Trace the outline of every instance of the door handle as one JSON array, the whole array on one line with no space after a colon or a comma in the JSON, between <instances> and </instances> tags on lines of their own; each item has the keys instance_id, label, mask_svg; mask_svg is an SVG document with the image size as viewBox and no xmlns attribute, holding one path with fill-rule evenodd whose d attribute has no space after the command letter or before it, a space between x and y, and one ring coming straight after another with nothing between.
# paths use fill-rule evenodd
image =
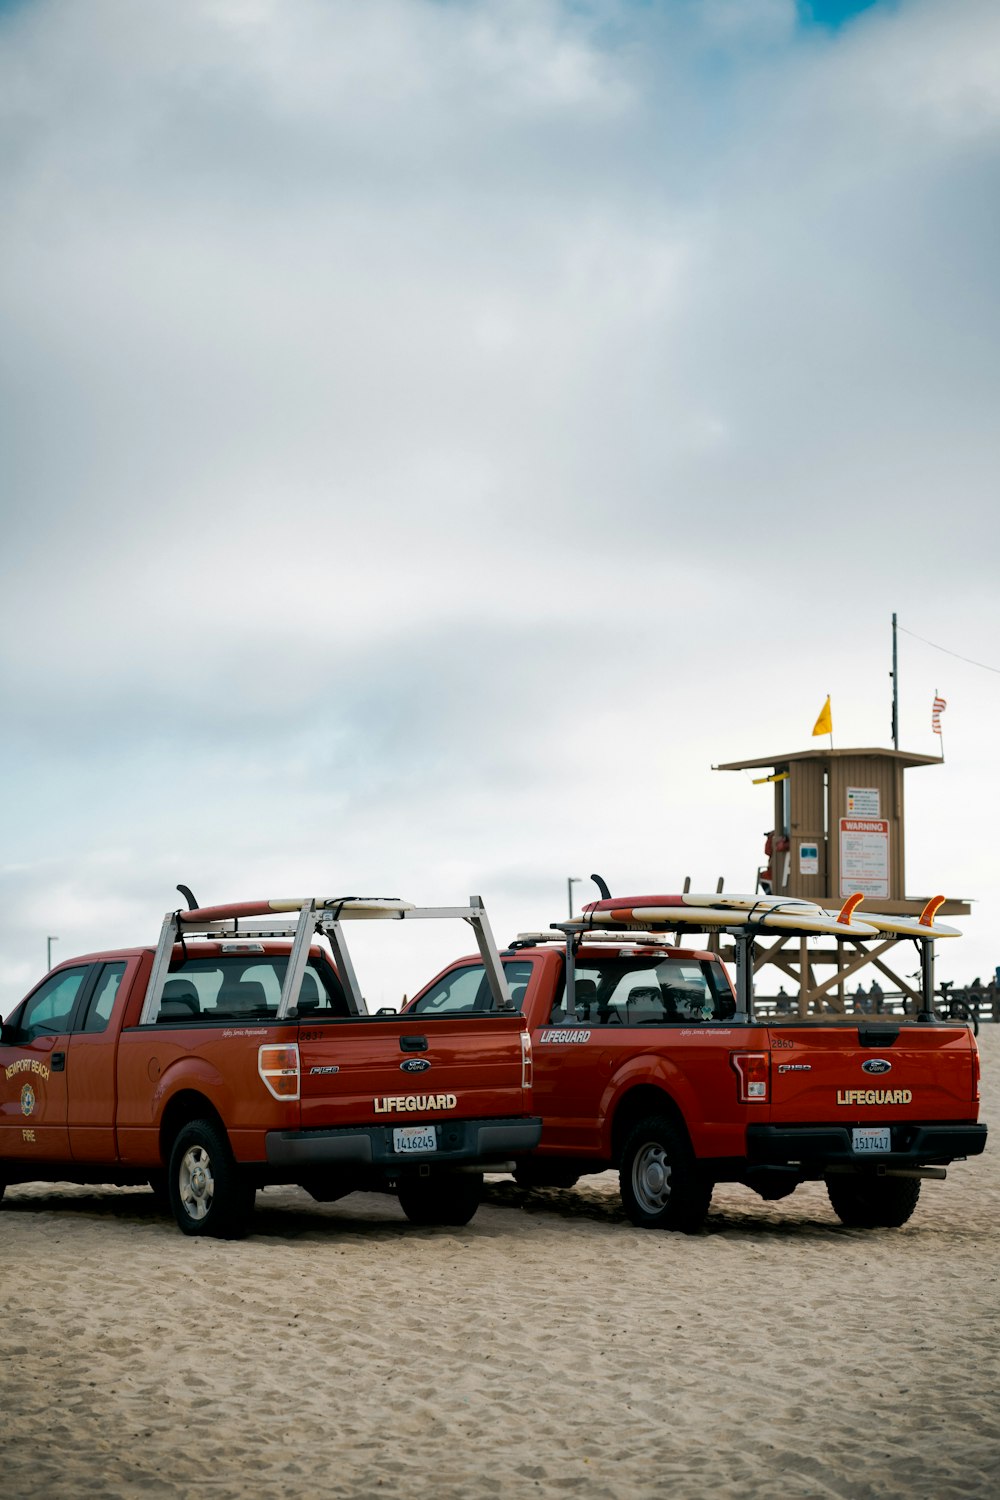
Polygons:
<instances>
[{"instance_id":1,"label":"door handle","mask_svg":"<svg viewBox=\"0 0 1000 1500\"><path fill-rule=\"evenodd\" d=\"M61 1051L51 1053L50 1062L52 1071L63 1071L65 1067L66 1054Z\"/></svg>"},{"instance_id":2,"label":"door handle","mask_svg":"<svg viewBox=\"0 0 1000 1500\"><path fill-rule=\"evenodd\" d=\"M429 1048L426 1037L417 1035L404 1035L400 1037L400 1047L403 1052L414 1052L425 1051Z\"/></svg>"}]
</instances>

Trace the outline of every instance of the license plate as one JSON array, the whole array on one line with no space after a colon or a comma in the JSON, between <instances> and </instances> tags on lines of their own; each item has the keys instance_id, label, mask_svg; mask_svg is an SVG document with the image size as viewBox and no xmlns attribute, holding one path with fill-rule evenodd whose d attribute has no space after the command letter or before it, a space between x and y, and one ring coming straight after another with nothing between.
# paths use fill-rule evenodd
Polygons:
<instances>
[{"instance_id":1,"label":"license plate","mask_svg":"<svg viewBox=\"0 0 1000 1500\"><path fill-rule=\"evenodd\" d=\"M852 1145L855 1154L887 1153L891 1152L891 1130L887 1127L872 1127L868 1128L855 1128L852 1132Z\"/></svg>"},{"instance_id":2,"label":"license plate","mask_svg":"<svg viewBox=\"0 0 1000 1500\"><path fill-rule=\"evenodd\" d=\"M397 1127L393 1131L393 1150L399 1154L432 1152L436 1151L437 1144L436 1129L432 1126Z\"/></svg>"}]
</instances>

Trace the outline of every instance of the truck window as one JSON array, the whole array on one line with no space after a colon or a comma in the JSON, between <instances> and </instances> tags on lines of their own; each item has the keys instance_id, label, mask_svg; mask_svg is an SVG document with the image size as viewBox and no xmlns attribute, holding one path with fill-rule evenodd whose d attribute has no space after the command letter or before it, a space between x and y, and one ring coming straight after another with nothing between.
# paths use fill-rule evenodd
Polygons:
<instances>
[{"instance_id":1,"label":"truck window","mask_svg":"<svg viewBox=\"0 0 1000 1500\"><path fill-rule=\"evenodd\" d=\"M12 1018L21 1031L23 1040L27 1042L42 1034L60 1034L69 1030L78 995L88 972L88 966L58 972L45 982L25 1001L20 1017Z\"/></svg>"},{"instance_id":2,"label":"truck window","mask_svg":"<svg viewBox=\"0 0 1000 1500\"><path fill-rule=\"evenodd\" d=\"M579 962L575 969L575 1017L592 1025L614 1025L633 1026L679 1023L687 1025L730 1019L736 1007L724 976L712 974L713 965L695 960L663 959L632 955Z\"/></svg>"},{"instance_id":3,"label":"truck window","mask_svg":"<svg viewBox=\"0 0 1000 1500\"><path fill-rule=\"evenodd\" d=\"M493 1000L482 964L474 964L449 972L429 988L413 1006L415 1012L433 1015L447 1015L479 1013L493 1009ZM507 960L502 964L515 1008L520 1012L533 966L529 960Z\"/></svg>"},{"instance_id":4,"label":"truck window","mask_svg":"<svg viewBox=\"0 0 1000 1500\"><path fill-rule=\"evenodd\" d=\"M104 965L89 1004L82 1029L88 1032L99 1032L105 1029L110 1018L120 983L126 967L124 961Z\"/></svg>"},{"instance_id":5,"label":"truck window","mask_svg":"<svg viewBox=\"0 0 1000 1500\"><path fill-rule=\"evenodd\" d=\"M288 954L265 955L229 955L195 957L172 967L164 988L159 1020L186 1023L199 1019L207 1022L256 1021L269 1019L276 1014L288 960ZM304 974L298 1004L298 1015L307 1017L346 1016L352 1013L342 988L333 973L309 963Z\"/></svg>"}]
</instances>

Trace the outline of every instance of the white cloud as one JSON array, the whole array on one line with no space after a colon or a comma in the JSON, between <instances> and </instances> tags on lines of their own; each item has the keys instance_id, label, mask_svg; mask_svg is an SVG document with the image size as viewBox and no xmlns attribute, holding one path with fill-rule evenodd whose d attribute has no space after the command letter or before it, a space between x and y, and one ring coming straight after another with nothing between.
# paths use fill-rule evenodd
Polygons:
<instances>
[{"instance_id":1,"label":"white cloud","mask_svg":"<svg viewBox=\"0 0 1000 1500\"><path fill-rule=\"evenodd\" d=\"M179 878L214 897L331 882L450 902L474 886L518 926L560 913L565 876L604 867L616 883L751 882L768 813L740 778L712 774L711 763L803 744L826 691L833 692L839 744L887 741L889 613L931 638L992 662L997 365L995 8L968 0L877 8L835 35L796 32L790 2L637 7L621 3L235 3L145 8L98 0L85 8L39 3L0 21L0 180L8 215L0 278L0 460L5 536L0 677L13 722L2 764L9 797L6 951L19 976L56 903L67 945L150 938ZM910 838L912 883L934 882L940 842L933 811L948 784L947 880L987 904L998 896L978 824L991 782L978 748L1000 728L994 678L904 644L904 743L932 752L924 708L946 675L959 684L946 770L927 772Z\"/></svg>"}]
</instances>

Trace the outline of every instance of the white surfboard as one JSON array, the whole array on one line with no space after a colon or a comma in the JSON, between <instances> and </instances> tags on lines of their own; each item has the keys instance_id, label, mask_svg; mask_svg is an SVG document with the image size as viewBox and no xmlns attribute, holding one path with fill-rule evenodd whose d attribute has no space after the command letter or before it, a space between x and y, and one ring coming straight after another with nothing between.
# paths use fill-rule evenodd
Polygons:
<instances>
[{"instance_id":1,"label":"white surfboard","mask_svg":"<svg viewBox=\"0 0 1000 1500\"><path fill-rule=\"evenodd\" d=\"M838 914L803 905L792 910L741 911L737 910L723 911L717 908L634 907L630 908L630 918L639 926L661 926L680 925L692 927L702 926L724 928L763 928L780 931L862 938L877 936L877 929L862 922L839 920Z\"/></svg>"},{"instance_id":2,"label":"white surfboard","mask_svg":"<svg viewBox=\"0 0 1000 1500\"><path fill-rule=\"evenodd\" d=\"M917 916L896 915L873 913L864 908L862 912L864 923L873 927L879 934L920 938L925 940L961 936L961 930L942 924L934 922L930 924L922 923Z\"/></svg>"},{"instance_id":3,"label":"white surfboard","mask_svg":"<svg viewBox=\"0 0 1000 1500\"><path fill-rule=\"evenodd\" d=\"M792 911L727 911L717 908L631 906L622 905L599 913L603 921L639 928L687 928L693 931L705 931L715 929L757 928L809 935L821 934L839 937L869 938L877 936L877 928L853 920L846 922L820 908L800 907Z\"/></svg>"}]
</instances>

